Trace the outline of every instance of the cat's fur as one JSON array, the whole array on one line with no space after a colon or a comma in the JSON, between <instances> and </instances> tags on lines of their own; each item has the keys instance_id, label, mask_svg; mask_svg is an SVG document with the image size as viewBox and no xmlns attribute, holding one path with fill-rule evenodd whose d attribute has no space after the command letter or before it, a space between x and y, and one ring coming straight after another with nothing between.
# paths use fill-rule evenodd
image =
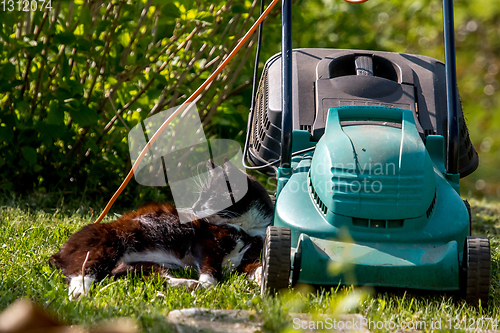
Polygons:
<instances>
[{"instance_id":1,"label":"cat's fur","mask_svg":"<svg viewBox=\"0 0 500 333\"><path fill-rule=\"evenodd\" d=\"M226 265L231 269L243 273L259 282L261 271L259 260L266 228L271 223L273 209L271 201L264 188L252 176L247 176L248 191L230 207L222 211L211 210L211 205L223 191L217 188L221 183L226 184L227 179L241 171L226 160L223 167L212 171L208 181L204 184L198 201L193 206L194 213L201 210L214 213L212 215L180 223L179 214L174 207L166 204L151 204L141 208L136 212L127 213L114 222L87 225L69 238L60 251L50 258L50 263L61 269L70 284L69 291L71 297L77 297L81 294L88 292L93 281L98 281L109 275L120 276L135 271L141 271L146 275L151 273L160 274L171 286L186 286L190 288L200 285L207 287L216 284L221 277L222 267ZM169 272L168 268L186 268L191 267L200 273L198 280L174 278ZM230 196L236 195L237 189L231 189ZM84 267L84 277L81 270L88 254L88 258Z\"/></svg>"}]
</instances>

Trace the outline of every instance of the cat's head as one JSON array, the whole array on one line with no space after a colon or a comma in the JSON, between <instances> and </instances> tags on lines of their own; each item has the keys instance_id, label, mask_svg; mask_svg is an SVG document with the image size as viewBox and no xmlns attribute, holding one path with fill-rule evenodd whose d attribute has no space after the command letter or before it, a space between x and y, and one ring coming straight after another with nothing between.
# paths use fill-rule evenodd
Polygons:
<instances>
[{"instance_id":1,"label":"cat's head","mask_svg":"<svg viewBox=\"0 0 500 333\"><path fill-rule=\"evenodd\" d=\"M225 158L223 165L219 166L210 161L207 164L209 178L201 186L199 198L192 207L196 216L201 218L211 216L213 217L217 216L224 219L230 219L239 217L256 207L261 210L264 215L272 215L273 210L273 206L268 194L264 187L251 176L246 174Z\"/></svg>"}]
</instances>

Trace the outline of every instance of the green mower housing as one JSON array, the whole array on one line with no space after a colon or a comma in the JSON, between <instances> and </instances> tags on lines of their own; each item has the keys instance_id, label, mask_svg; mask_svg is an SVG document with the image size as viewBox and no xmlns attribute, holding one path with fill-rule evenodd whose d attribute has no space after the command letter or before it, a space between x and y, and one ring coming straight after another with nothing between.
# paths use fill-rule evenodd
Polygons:
<instances>
[{"instance_id":1,"label":"green mower housing","mask_svg":"<svg viewBox=\"0 0 500 333\"><path fill-rule=\"evenodd\" d=\"M272 162L282 158L282 125L281 54L267 60L256 97L256 106L250 120L249 135L246 143L247 159L251 164L277 174L277 186L274 225L268 228L263 255L263 292L274 291L299 283L318 285L362 285L449 291L462 290L469 301L485 305L488 299L490 272L490 251L488 238L470 237L471 219L469 204L460 197L459 180L474 171L478 164L477 153L471 144L462 111L458 112L458 173L447 173L447 109L445 65L437 60L423 56L373 51L322 49L297 49L292 52L292 98L291 163L287 166L273 169Z\"/></svg>"},{"instance_id":2,"label":"green mower housing","mask_svg":"<svg viewBox=\"0 0 500 333\"><path fill-rule=\"evenodd\" d=\"M277 198L274 226L290 228L294 282L328 285L341 283L440 290L460 290L459 276L464 242L469 233L469 213L458 192L458 176L445 174L444 165L444 138L438 135L428 136L425 145L420 138L411 111L397 108L362 106L329 108L325 132L316 145L315 151L293 158L292 175L279 178L281 190ZM400 124L402 128L374 125L340 126L343 120L375 120ZM345 265L341 269L336 272L334 263Z\"/></svg>"}]
</instances>

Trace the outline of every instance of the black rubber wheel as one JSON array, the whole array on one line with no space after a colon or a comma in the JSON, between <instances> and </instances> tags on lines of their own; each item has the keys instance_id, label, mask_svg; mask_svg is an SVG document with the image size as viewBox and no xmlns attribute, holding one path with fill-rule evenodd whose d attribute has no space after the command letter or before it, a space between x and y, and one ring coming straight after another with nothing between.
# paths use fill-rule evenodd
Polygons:
<instances>
[{"instance_id":1,"label":"black rubber wheel","mask_svg":"<svg viewBox=\"0 0 500 333\"><path fill-rule=\"evenodd\" d=\"M269 226L266 231L266 236L264 244L262 263L262 273L261 294L265 295L268 290L272 295L283 289L288 289L290 272L291 234L290 229L288 228Z\"/></svg>"},{"instance_id":2,"label":"black rubber wheel","mask_svg":"<svg viewBox=\"0 0 500 333\"><path fill-rule=\"evenodd\" d=\"M462 286L464 295L467 302L474 305L478 305L480 300L483 308L487 307L489 294L490 282L491 261L490 252L490 246L489 239L485 237L476 237L468 236L464 245L463 262L463 278Z\"/></svg>"}]
</instances>

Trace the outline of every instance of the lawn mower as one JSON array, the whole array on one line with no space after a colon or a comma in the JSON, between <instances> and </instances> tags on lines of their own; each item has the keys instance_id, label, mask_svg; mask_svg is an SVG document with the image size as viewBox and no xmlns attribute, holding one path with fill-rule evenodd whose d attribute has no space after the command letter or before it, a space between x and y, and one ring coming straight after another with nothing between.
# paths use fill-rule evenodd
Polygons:
<instances>
[{"instance_id":1,"label":"lawn mower","mask_svg":"<svg viewBox=\"0 0 500 333\"><path fill-rule=\"evenodd\" d=\"M377 51L334 49L291 49L291 0L282 0L282 51L266 61L251 109L243 159L255 169L276 171L277 185L274 221L267 231L263 253L262 292L274 292L298 283L317 285L361 285L444 291L463 291L466 301L487 306L490 281L490 247L488 237L471 237L471 214L469 204L460 197L459 180L474 171L478 165L478 155L470 140L457 91L452 0L443 0L445 63L425 56Z\"/></svg>"}]
</instances>

